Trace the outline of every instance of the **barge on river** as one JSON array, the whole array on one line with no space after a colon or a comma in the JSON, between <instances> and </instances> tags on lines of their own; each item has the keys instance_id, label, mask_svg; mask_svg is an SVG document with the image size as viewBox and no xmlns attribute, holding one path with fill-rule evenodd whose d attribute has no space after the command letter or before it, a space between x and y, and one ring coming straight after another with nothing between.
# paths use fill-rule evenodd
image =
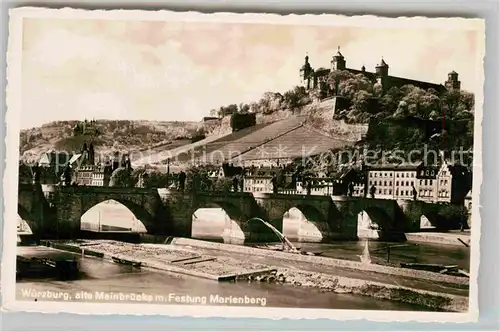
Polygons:
<instances>
[{"instance_id":1,"label":"barge on river","mask_svg":"<svg viewBox=\"0 0 500 332\"><path fill-rule=\"evenodd\" d=\"M43 258L33 257L29 258L22 256L17 256L16 267L16 277L56 277L64 280L73 278L77 276L79 272L78 262L75 260L64 259L60 260L55 260L47 258Z\"/></svg>"}]
</instances>

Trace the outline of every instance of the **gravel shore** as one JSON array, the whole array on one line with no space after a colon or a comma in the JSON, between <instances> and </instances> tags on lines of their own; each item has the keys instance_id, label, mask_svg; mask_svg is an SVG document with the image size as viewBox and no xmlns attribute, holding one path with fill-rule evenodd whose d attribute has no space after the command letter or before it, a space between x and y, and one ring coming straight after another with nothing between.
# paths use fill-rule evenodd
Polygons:
<instances>
[{"instance_id":1,"label":"gravel shore","mask_svg":"<svg viewBox=\"0 0 500 332\"><path fill-rule=\"evenodd\" d=\"M279 268L276 273L278 276L283 274L285 283L294 285L298 287L309 287L316 288L337 293L347 293L373 297L395 301L399 301L432 308L444 311L461 312L467 311L468 307L468 297L446 294L432 292L368 281L356 279L341 277L323 273L311 272L295 269Z\"/></svg>"},{"instance_id":2,"label":"gravel shore","mask_svg":"<svg viewBox=\"0 0 500 332\"><path fill-rule=\"evenodd\" d=\"M83 249L103 253L105 258L116 257L141 262L144 266L174 272L184 273L216 280L229 275L236 276L237 282L267 282L289 284L298 287L307 287L319 289L329 292L353 294L409 303L444 311L460 312L467 311L468 305L468 297L434 292L386 283L340 276L329 273L314 272L290 267L277 267L262 263L222 256L212 256L198 252L193 248L180 248L176 246L125 243L116 241L97 240L87 241L67 242L63 244Z\"/></svg>"}]
</instances>

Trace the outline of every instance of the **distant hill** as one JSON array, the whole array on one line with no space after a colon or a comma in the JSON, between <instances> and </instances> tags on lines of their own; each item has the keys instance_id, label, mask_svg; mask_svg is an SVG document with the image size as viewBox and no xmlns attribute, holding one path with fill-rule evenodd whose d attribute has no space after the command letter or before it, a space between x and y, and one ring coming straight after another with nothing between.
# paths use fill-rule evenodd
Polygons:
<instances>
[{"instance_id":1,"label":"distant hill","mask_svg":"<svg viewBox=\"0 0 500 332\"><path fill-rule=\"evenodd\" d=\"M182 145L188 143L190 137L201 127L199 122L168 122L160 121L96 120L95 125L98 131L97 135L87 133L75 135L74 131L75 125L80 121L57 121L45 124L39 127L22 130L20 134L20 157L37 156L47 151L52 150L72 152L80 150L84 142L93 141L97 151L101 153L109 153L113 151L134 151L154 148L159 145Z\"/></svg>"}]
</instances>

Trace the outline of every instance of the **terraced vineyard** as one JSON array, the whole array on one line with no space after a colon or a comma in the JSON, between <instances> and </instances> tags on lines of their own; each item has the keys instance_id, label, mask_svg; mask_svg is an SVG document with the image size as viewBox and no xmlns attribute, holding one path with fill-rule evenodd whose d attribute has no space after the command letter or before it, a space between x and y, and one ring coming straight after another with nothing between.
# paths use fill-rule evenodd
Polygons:
<instances>
[{"instance_id":1,"label":"terraced vineyard","mask_svg":"<svg viewBox=\"0 0 500 332\"><path fill-rule=\"evenodd\" d=\"M312 128L305 126L301 126L290 131L239 156L238 159L244 161L262 159L267 158L271 159L292 158L315 155L353 144L353 142L345 141L329 137Z\"/></svg>"}]
</instances>

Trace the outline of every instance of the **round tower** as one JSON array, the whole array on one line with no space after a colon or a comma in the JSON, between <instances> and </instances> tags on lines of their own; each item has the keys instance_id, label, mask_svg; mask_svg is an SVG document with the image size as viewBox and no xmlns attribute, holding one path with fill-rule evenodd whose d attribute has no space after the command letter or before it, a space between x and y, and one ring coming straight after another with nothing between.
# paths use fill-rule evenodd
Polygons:
<instances>
[{"instance_id":1,"label":"round tower","mask_svg":"<svg viewBox=\"0 0 500 332\"><path fill-rule=\"evenodd\" d=\"M389 66L388 65L384 60L382 57L380 64L379 63L376 67L376 74L381 77L387 77L388 75Z\"/></svg>"}]
</instances>

